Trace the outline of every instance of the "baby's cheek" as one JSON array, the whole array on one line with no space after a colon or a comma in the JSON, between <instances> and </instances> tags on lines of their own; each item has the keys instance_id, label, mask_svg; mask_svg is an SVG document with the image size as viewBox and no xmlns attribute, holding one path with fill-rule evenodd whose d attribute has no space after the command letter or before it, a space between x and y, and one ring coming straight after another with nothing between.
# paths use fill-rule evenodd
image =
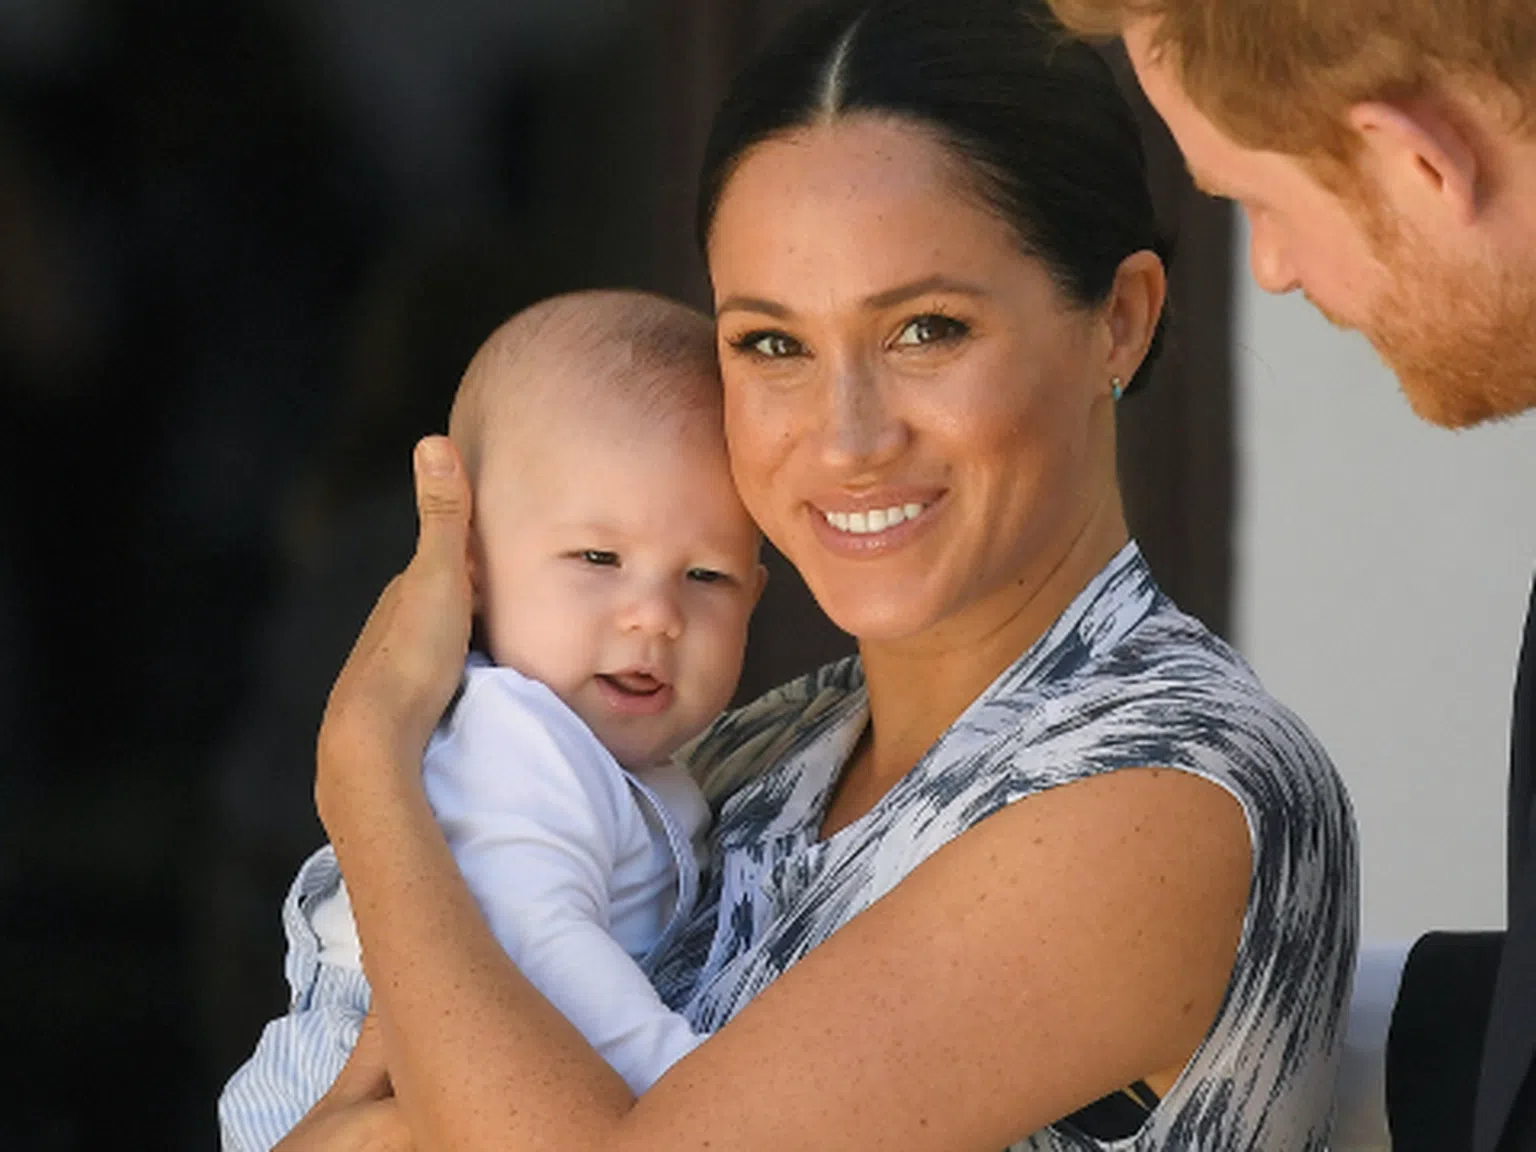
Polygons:
<instances>
[{"instance_id":1,"label":"baby's cheek","mask_svg":"<svg viewBox=\"0 0 1536 1152\"><path fill-rule=\"evenodd\" d=\"M709 652L706 659L708 680L705 705L709 718L724 709L733 697L743 669L748 620L740 614L736 614L718 622L713 632Z\"/></svg>"},{"instance_id":2,"label":"baby's cheek","mask_svg":"<svg viewBox=\"0 0 1536 1152\"><path fill-rule=\"evenodd\" d=\"M587 677L582 673L584 656L589 646L568 614L556 610L533 611L534 597L495 618L491 629L492 657L497 664L512 668L526 676L543 682L564 699L574 692Z\"/></svg>"}]
</instances>

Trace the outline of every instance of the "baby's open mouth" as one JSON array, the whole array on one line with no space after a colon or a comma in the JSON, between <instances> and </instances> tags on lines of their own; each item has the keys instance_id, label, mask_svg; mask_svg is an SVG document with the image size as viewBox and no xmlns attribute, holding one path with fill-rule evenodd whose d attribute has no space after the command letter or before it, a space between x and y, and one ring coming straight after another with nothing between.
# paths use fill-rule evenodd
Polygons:
<instances>
[{"instance_id":1,"label":"baby's open mouth","mask_svg":"<svg viewBox=\"0 0 1536 1152\"><path fill-rule=\"evenodd\" d=\"M609 707L619 715L635 717L657 716L671 708L675 700L675 691L672 685L647 671L632 669L597 675L598 686Z\"/></svg>"},{"instance_id":2,"label":"baby's open mouth","mask_svg":"<svg viewBox=\"0 0 1536 1152\"><path fill-rule=\"evenodd\" d=\"M608 674L600 674L599 678L626 695L644 697L653 695L665 687L665 683L650 674L641 672L623 672Z\"/></svg>"}]
</instances>

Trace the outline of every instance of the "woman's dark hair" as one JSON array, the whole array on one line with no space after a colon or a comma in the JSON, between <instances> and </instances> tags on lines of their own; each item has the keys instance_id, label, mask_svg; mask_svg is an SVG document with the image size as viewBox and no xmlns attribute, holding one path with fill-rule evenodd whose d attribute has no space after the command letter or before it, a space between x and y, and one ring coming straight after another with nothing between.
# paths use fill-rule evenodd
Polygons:
<instances>
[{"instance_id":1,"label":"woman's dark hair","mask_svg":"<svg viewBox=\"0 0 1536 1152\"><path fill-rule=\"evenodd\" d=\"M1138 250L1163 251L1154 217L1138 124L1108 65L1094 48L1070 38L1035 0L843 0L814 8L789 24L736 78L714 120L704 159L696 224L699 244L706 248L720 196L742 158L759 143L835 117L859 112L904 118L929 130L966 163L979 193L1015 232L1023 249L1043 262L1067 296L1087 308L1106 301L1121 261ZM1148 374L1162 340L1161 320L1148 356L1127 390L1138 387Z\"/></svg>"}]
</instances>

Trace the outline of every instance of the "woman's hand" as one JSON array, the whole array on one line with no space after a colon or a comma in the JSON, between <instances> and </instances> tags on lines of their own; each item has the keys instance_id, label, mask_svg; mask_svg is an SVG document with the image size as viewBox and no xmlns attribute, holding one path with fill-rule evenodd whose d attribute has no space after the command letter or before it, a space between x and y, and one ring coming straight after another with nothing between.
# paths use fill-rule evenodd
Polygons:
<instances>
[{"instance_id":1,"label":"woman's hand","mask_svg":"<svg viewBox=\"0 0 1536 1152\"><path fill-rule=\"evenodd\" d=\"M384 1048L376 1017L370 1015L364 1022L357 1045L333 1086L286 1138L275 1147L274 1152L411 1152L415 1145L394 1096L385 1061Z\"/></svg>"},{"instance_id":2,"label":"woman's hand","mask_svg":"<svg viewBox=\"0 0 1536 1152\"><path fill-rule=\"evenodd\" d=\"M419 533L416 551L407 568L387 586L370 615L331 692L318 741L317 807L334 839L333 817L347 813L349 795L376 782L380 763L418 770L426 744L459 682L469 642L472 605L468 544L471 496L464 469L452 442L436 435L418 443L414 457Z\"/></svg>"}]
</instances>

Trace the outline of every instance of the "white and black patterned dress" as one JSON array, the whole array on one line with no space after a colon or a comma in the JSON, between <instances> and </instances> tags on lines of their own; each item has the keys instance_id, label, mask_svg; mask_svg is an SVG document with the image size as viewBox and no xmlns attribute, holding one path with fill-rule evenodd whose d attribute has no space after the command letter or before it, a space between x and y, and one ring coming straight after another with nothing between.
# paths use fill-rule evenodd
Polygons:
<instances>
[{"instance_id":1,"label":"white and black patterned dress","mask_svg":"<svg viewBox=\"0 0 1536 1152\"><path fill-rule=\"evenodd\" d=\"M692 760L718 813L708 887L691 922L652 974L665 999L702 1031L716 1030L790 966L880 897L947 842L1006 805L1051 787L1122 768L1160 766L1194 773L1229 790L1246 812L1252 843L1253 872L1247 914L1231 983L1213 1029L1183 1075L1132 1136L1104 1140L1065 1120L1013 1146L1036 1152L1097 1149L1322 1150L1352 977L1357 927L1357 869L1354 826L1345 790L1318 742L1299 721L1265 692L1238 655L1162 596L1135 545L1128 545L1091 583L1044 637L988 688L906 777L863 817L823 841L818 828L837 776L868 720L861 668L854 657L826 667L725 717L698 742Z\"/></svg>"}]
</instances>

